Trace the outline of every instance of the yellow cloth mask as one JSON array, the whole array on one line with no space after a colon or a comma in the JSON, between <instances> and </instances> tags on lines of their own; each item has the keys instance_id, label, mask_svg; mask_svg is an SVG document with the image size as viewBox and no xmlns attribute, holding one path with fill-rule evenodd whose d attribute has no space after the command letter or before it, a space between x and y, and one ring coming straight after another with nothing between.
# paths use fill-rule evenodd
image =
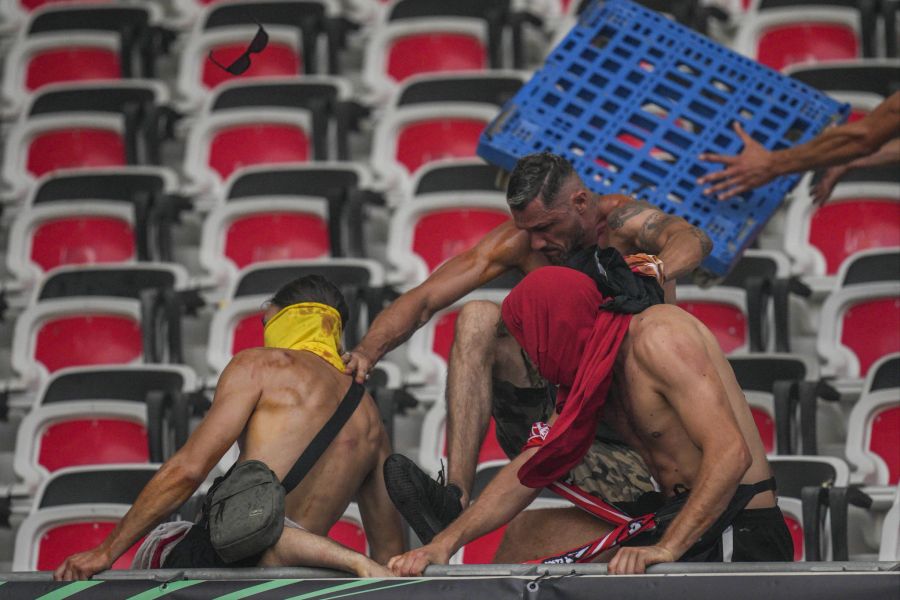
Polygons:
<instances>
[{"instance_id":1,"label":"yellow cloth mask","mask_svg":"<svg viewBox=\"0 0 900 600\"><path fill-rule=\"evenodd\" d=\"M291 305L282 309L267 322L264 328L264 341L266 347L308 351L317 355L343 373L345 366L340 356L339 350L342 331L340 314L332 307L316 302L305 302Z\"/></svg>"}]
</instances>

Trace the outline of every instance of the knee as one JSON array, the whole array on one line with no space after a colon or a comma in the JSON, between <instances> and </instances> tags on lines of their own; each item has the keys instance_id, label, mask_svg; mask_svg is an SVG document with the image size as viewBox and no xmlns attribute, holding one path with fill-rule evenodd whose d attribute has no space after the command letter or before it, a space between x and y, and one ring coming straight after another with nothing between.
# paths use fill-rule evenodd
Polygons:
<instances>
[{"instance_id":1,"label":"knee","mask_svg":"<svg viewBox=\"0 0 900 600\"><path fill-rule=\"evenodd\" d=\"M500 308L497 304L487 301L472 301L464 305L457 318L455 326L455 343L467 344L472 342L479 343L487 343L496 338L497 328L500 317Z\"/></svg>"}]
</instances>

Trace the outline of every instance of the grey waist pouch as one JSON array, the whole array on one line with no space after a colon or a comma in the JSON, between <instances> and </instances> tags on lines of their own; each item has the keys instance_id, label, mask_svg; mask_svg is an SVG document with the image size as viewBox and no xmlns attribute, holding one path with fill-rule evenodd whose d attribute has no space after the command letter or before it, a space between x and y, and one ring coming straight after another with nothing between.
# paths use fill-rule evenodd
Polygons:
<instances>
[{"instance_id":1,"label":"grey waist pouch","mask_svg":"<svg viewBox=\"0 0 900 600\"><path fill-rule=\"evenodd\" d=\"M285 495L298 485L331 443L358 406L364 392L364 387L354 382L332 416L304 450L282 482L277 477L265 463L253 459L234 465L223 478L218 478L208 493L204 509L210 533L211 544L222 560L229 564L262 553L278 541L283 531Z\"/></svg>"},{"instance_id":2,"label":"grey waist pouch","mask_svg":"<svg viewBox=\"0 0 900 600\"><path fill-rule=\"evenodd\" d=\"M233 467L227 475L212 487L207 497L207 513L211 544L222 560L229 564L263 552L277 542L283 532L285 488L264 462L249 460Z\"/></svg>"}]
</instances>

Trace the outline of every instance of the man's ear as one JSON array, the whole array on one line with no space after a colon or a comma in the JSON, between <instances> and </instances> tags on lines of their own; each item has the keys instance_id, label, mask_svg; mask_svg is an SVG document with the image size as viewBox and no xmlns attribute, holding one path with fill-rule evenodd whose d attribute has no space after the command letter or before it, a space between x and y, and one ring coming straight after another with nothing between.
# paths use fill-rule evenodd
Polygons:
<instances>
[{"instance_id":1,"label":"man's ear","mask_svg":"<svg viewBox=\"0 0 900 600\"><path fill-rule=\"evenodd\" d=\"M575 192L572 197L572 203L574 207L579 213L583 213L587 209L590 198L589 192L585 188L581 188Z\"/></svg>"}]
</instances>

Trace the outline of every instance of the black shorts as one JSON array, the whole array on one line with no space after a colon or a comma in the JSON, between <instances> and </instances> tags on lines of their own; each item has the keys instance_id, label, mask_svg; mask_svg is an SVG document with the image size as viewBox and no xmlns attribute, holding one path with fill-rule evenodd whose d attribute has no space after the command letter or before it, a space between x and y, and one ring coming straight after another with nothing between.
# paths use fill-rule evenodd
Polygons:
<instances>
[{"instance_id":1,"label":"black shorts","mask_svg":"<svg viewBox=\"0 0 900 600\"><path fill-rule=\"evenodd\" d=\"M723 562L726 558L726 536L731 538L731 550L729 562L792 562L794 552L793 541L786 524L781 509L777 507L757 509L744 509L737 513L731 522L731 531L726 531L712 539L708 539L688 549L678 562ZM654 500L661 498L661 494L650 493L631 506L618 505L632 516L665 510L664 506L652 507ZM665 527L660 527L653 531L641 534L623 544L627 546L648 546L658 543L665 531Z\"/></svg>"},{"instance_id":2,"label":"black shorts","mask_svg":"<svg viewBox=\"0 0 900 600\"><path fill-rule=\"evenodd\" d=\"M249 557L233 563L226 563L221 559L212 546L208 527L202 521L193 525L188 532L169 553L162 567L168 569L254 567L258 565L263 553Z\"/></svg>"}]
</instances>

